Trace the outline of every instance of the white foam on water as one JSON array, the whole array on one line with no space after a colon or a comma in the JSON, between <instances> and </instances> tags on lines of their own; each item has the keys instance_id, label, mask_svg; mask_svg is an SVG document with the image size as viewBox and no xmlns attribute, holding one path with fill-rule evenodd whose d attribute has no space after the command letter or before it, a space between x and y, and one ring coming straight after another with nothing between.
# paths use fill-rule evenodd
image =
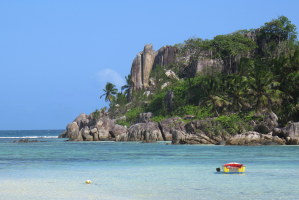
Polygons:
<instances>
[{"instance_id":1,"label":"white foam on water","mask_svg":"<svg viewBox=\"0 0 299 200\"><path fill-rule=\"evenodd\" d=\"M20 137L0 137L0 139L22 139L26 138L30 139L41 138L45 138L49 139L54 138L58 138L58 136L24 136Z\"/></svg>"}]
</instances>

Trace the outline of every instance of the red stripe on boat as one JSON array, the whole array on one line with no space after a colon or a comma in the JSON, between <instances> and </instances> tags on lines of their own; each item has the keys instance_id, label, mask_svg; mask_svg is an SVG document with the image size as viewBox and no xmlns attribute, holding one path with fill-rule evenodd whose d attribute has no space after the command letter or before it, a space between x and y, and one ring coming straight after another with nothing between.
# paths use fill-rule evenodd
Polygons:
<instances>
[{"instance_id":1,"label":"red stripe on boat","mask_svg":"<svg viewBox=\"0 0 299 200\"><path fill-rule=\"evenodd\" d=\"M244 165L243 164L235 163L230 163L223 165L226 167L235 167L240 168Z\"/></svg>"}]
</instances>

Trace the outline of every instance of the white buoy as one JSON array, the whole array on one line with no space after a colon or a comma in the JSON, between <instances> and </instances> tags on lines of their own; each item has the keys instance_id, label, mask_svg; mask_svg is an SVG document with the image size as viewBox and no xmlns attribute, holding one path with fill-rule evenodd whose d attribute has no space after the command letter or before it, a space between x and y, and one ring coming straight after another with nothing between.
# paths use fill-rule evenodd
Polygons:
<instances>
[{"instance_id":1,"label":"white buoy","mask_svg":"<svg viewBox=\"0 0 299 200\"><path fill-rule=\"evenodd\" d=\"M86 180L85 183L87 184L91 184L92 183L91 180Z\"/></svg>"}]
</instances>

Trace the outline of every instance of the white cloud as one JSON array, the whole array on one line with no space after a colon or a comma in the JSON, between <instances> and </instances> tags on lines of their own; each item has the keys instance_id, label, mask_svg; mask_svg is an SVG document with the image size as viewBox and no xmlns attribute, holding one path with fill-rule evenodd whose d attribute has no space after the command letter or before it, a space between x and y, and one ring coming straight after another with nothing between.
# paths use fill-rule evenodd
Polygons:
<instances>
[{"instance_id":1,"label":"white cloud","mask_svg":"<svg viewBox=\"0 0 299 200\"><path fill-rule=\"evenodd\" d=\"M97 76L98 80L102 83L105 83L110 82L114 84L119 88L125 84L125 81L117 71L107 68L102 70L101 70L97 72Z\"/></svg>"}]
</instances>

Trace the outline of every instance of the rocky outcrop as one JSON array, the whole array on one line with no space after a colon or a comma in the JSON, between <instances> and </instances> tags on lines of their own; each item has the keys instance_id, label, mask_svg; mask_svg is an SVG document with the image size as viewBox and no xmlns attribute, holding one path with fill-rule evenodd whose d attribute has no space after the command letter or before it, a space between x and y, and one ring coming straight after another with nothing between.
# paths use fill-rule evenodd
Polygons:
<instances>
[{"instance_id":1,"label":"rocky outcrop","mask_svg":"<svg viewBox=\"0 0 299 200\"><path fill-rule=\"evenodd\" d=\"M159 127L162 133L164 140L168 141L172 141L172 135L174 130L176 130L180 131L185 132L185 125L186 123L179 117L171 117L173 118L168 118L163 120L159 123Z\"/></svg>"},{"instance_id":2,"label":"rocky outcrop","mask_svg":"<svg viewBox=\"0 0 299 200\"><path fill-rule=\"evenodd\" d=\"M138 53L134 59L132 65L131 70L131 74L132 90L148 89L152 84L150 80L150 76L152 69L156 66L166 66L177 63L182 63L186 66L181 68L181 73L182 77L194 77L197 73L212 74L224 71L225 67L224 62L220 59L214 59L210 54L210 52L204 51L195 59L193 57L193 52L187 52L183 55L179 54L178 48L173 46L164 46L157 51L154 51L151 44L144 45L144 50ZM174 72L170 70L166 70L166 76L172 79L179 79Z\"/></svg>"},{"instance_id":3,"label":"rocky outcrop","mask_svg":"<svg viewBox=\"0 0 299 200\"><path fill-rule=\"evenodd\" d=\"M233 136L226 141L226 145L283 145L285 144L285 140L276 136L272 136L272 134L263 134L256 132L252 131L248 131L250 132L247 132Z\"/></svg>"},{"instance_id":4,"label":"rocky outcrop","mask_svg":"<svg viewBox=\"0 0 299 200\"><path fill-rule=\"evenodd\" d=\"M260 113L255 116L258 117L262 117L262 119L260 121L254 122L254 130L257 132L264 133L262 134L270 133L275 128L278 126L278 119L277 115L273 112L263 112L265 113Z\"/></svg>"},{"instance_id":5,"label":"rocky outcrop","mask_svg":"<svg viewBox=\"0 0 299 200\"><path fill-rule=\"evenodd\" d=\"M215 144L220 142L223 141L227 140L230 136L225 130L221 129L220 130L215 127L219 127L219 122L214 120L211 118L206 118L208 119L200 120L194 120L186 124L185 128L187 133L199 136L200 137L207 137L211 138L211 141L214 141L210 144Z\"/></svg>"},{"instance_id":6,"label":"rocky outcrop","mask_svg":"<svg viewBox=\"0 0 299 200\"><path fill-rule=\"evenodd\" d=\"M142 89L144 88L143 81L143 74L142 69L143 71L142 56L142 52L141 52L137 54L133 61L131 69L131 76L132 90L137 90Z\"/></svg>"},{"instance_id":7,"label":"rocky outcrop","mask_svg":"<svg viewBox=\"0 0 299 200\"><path fill-rule=\"evenodd\" d=\"M220 59L212 58L211 54L207 51L203 51L195 58L194 52L189 51L184 53L186 54L181 56L177 58L177 62L182 62L185 66L180 69L181 78L182 77L189 77L189 78L193 77L198 73L210 75L224 71L225 67L225 66L224 62Z\"/></svg>"},{"instance_id":8,"label":"rocky outcrop","mask_svg":"<svg viewBox=\"0 0 299 200\"><path fill-rule=\"evenodd\" d=\"M197 133L193 134L187 133L183 131L176 130L172 130L172 144L216 144L222 140L216 140L210 137L204 133Z\"/></svg>"},{"instance_id":9,"label":"rocky outcrop","mask_svg":"<svg viewBox=\"0 0 299 200\"><path fill-rule=\"evenodd\" d=\"M225 131L221 132L222 133L216 131L218 130L213 130L213 128L218 124L214 124L218 122L211 119L208 119L204 120L195 120L188 123L184 126L185 130L185 131L172 130L172 138L173 136L172 143L175 144L217 144L221 143L226 140L229 136Z\"/></svg>"},{"instance_id":10,"label":"rocky outcrop","mask_svg":"<svg viewBox=\"0 0 299 200\"><path fill-rule=\"evenodd\" d=\"M155 58L154 65L157 66L155 65L165 66L176 62L176 58L178 54L178 49L176 47L170 46L164 46L158 50L157 55Z\"/></svg>"},{"instance_id":11,"label":"rocky outcrop","mask_svg":"<svg viewBox=\"0 0 299 200\"><path fill-rule=\"evenodd\" d=\"M165 74L168 78L172 79L179 80L179 79L175 73L176 72L174 72L171 70L167 70L166 72L165 70Z\"/></svg>"},{"instance_id":12,"label":"rocky outcrop","mask_svg":"<svg viewBox=\"0 0 299 200\"><path fill-rule=\"evenodd\" d=\"M83 138L81 134L80 133L79 127L76 121L73 122L67 125L65 137L68 138L69 138L70 141L83 141Z\"/></svg>"},{"instance_id":13,"label":"rocky outcrop","mask_svg":"<svg viewBox=\"0 0 299 200\"><path fill-rule=\"evenodd\" d=\"M111 137L116 139L117 138L121 135L125 133L127 133L127 127L125 126L120 125L116 124L112 127L112 130L111 128L109 132L111 136Z\"/></svg>"},{"instance_id":14,"label":"rocky outcrop","mask_svg":"<svg viewBox=\"0 0 299 200\"><path fill-rule=\"evenodd\" d=\"M278 128L274 129L273 134L286 139L286 144L291 145L299 145L299 122L295 122L287 125L286 127L282 128Z\"/></svg>"},{"instance_id":15,"label":"rocky outcrop","mask_svg":"<svg viewBox=\"0 0 299 200\"><path fill-rule=\"evenodd\" d=\"M93 118L93 116L92 115L80 114L73 122L67 125L66 130L58 137L63 138L69 138L69 141L93 141L112 140L116 140L116 137L122 134L127 132L127 128L123 126L116 124L115 125L115 120L113 120L105 116L101 118L97 119Z\"/></svg>"},{"instance_id":16,"label":"rocky outcrop","mask_svg":"<svg viewBox=\"0 0 299 200\"><path fill-rule=\"evenodd\" d=\"M117 137L116 141L140 141L148 143L149 142L163 141L164 140L161 132L159 128L157 123L153 122L149 122L147 123L138 123L133 125L128 129L127 133L125 133Z\"/></svg>"},{"instance_id":17,"label":"rocky outcrop","mask_svg":"<svg viewBox=\"0 0 299 200\"><path fill-rule=\"evenodd\" d=\"M165 66L175 62L177 53L177 48L175 47L169 46L165 46L159 49L157 52L153 50L152 44L148 44L144 46L144 50L142 52L138 53L136 57L134 58L131 69L131 81L133 86L132 87L133 90L146 89L150 86L150 74L153 68L154 67L158 65L163 66Z\"/></svg>"},{"instance_id":18,"label":"rocky outcrop","mask_svg":"<svg viewBox=\"0 0 299 200\"><path fill-rule=\"evenodd\" d=\"M26 139L22 139L13 141L15 143L31 143L42 142L46 142L44 141L35 140L31 140L27 138Z\"/></svg>"},{"instance_id":19,"label":"rocky outcrop","mask_svg":"<svg viewBox=\"0 0 299 200\"><path fill-rule=\"evenodd\" d=\"M154 115L150 112L146 112L148 113L140 113L137 120L138 123L146 123L150 121L150 120L153 116Z\"/></svg>"},{"instance_id":20,"label":"rocky outcrop","mask_svg":"<svg viewBox=\"0 0 299 200\"><path fill-rule=\"evenodd\" d=\"M227 133L223 127L219 126L219 121L209 118L202 120L194 120L186 124L181 118L177 117L168 118L158 123L150 121L153 113L141 113L139 117L140 123L134 124L128 128L124 126L115 123L115 121L106 116L96 119L91 115L81 114L71 123L67 125L66 130L58 137L69 138L69 141L101 141L105 140L120 141L139 141L143 142L172 141L172 144L208 144L243 145L299 145L299 122L289 123L285 128L273 128L277 126L277 116L273 113L263 114L263 119L258 121L259 125L264 125L268 130L273 130L266 134L258 132L241 130L241 134L237 134L232 136Z\"/></svg>"},{"instance_id":21,"label":"rocky outcrop","mask_svg":"<svg viewBox=\"0 0 299 200\"><path fill-rule=\"evenodd\" d=\"M133 61L131 71L131 81L133 85L133 90L143 89L148 87L150 74L152 70L154 63L155 58L157 54L152 48L152 44L149 44L144 46L144 50L142 52L138 53L134 60Z\"/></svg>"},{"instance_id":22,"label":"rocky outcrop","mask_svg":"<svg viewBox=\"0 0 299 200\"><path fill-rule=\"evenodd\" d=\"M150 73L151 73L154 63L155 58L157 54L153 49L151 44L149 45L145 45L144 50L142 56L142 74L143 86L144 88L148 88L149 82Z\"/></svg>"}]
</instances>

